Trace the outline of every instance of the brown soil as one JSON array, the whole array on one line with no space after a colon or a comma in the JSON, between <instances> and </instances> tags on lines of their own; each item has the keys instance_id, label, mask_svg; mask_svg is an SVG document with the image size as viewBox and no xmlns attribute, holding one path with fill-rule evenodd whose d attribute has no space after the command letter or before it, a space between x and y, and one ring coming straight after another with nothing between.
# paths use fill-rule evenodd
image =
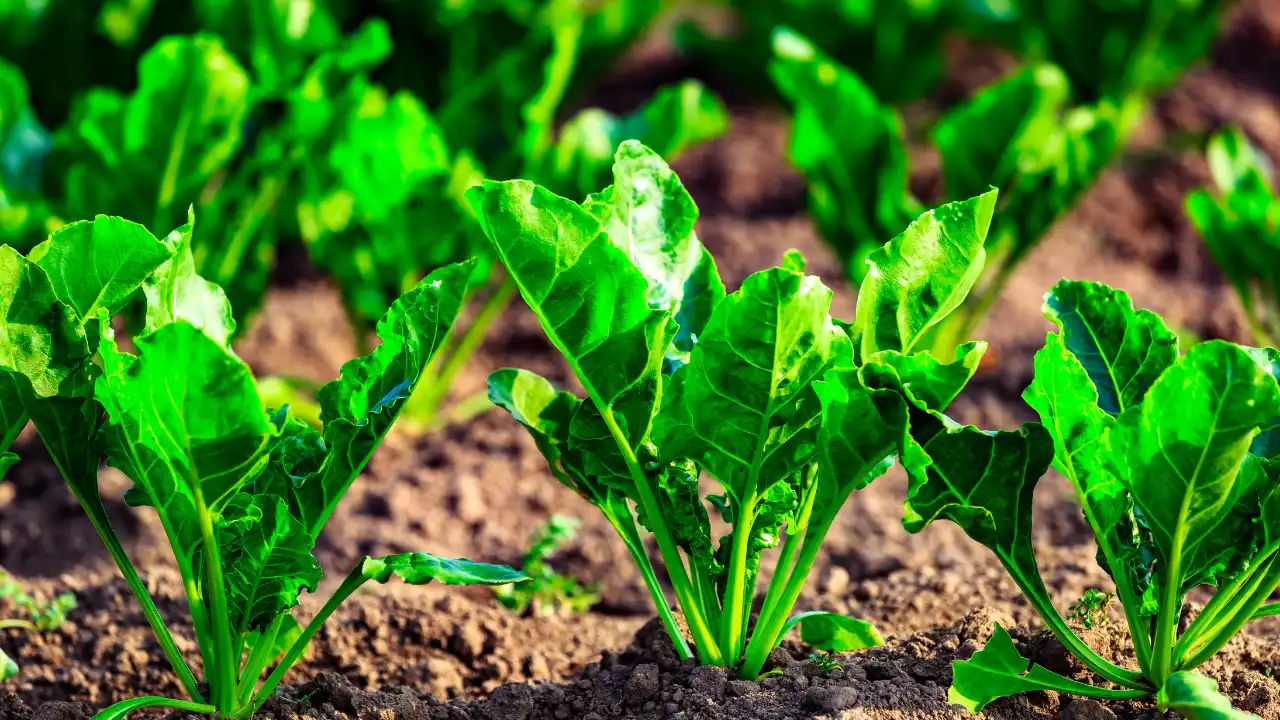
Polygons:
<instances>
[{"instance_id":1,"label":"brown soil","mask_svg":"<svg viewBox=\"0 0 1280 720\"><path fill-rule=\"evenodd\" d=\"M376 587L353 598L318 637L306 662L290 676L297 684L264 710L264 718L301 718L648 718L959 717L945 702L952 658L966 657L983 643L997 619L1014 624L1028 655L1059 671L1079 673L1031 629L1037 621L991 554L945 522L909 537L898 522L906 480L896 471L851 499L833 530L800 604L847 612L875 621L890 643L883 649L838 657L842 670L822 671L794 643L775 659L782 673L757 685L736 681L717 670L680 665L653 624L650 601L622 546L605 520L552 478L530 440L510 418L495 412L431 435L393 434L325 529L317 554L333 582L362 554L420 550L517 563L531 532L555 512L582 518L578 538L555 559L558 568L602 587L604 600L592 612L572 618L518 618L497 606L483 589ZM1280 158L1280 13L1273 2L1254 0L1239 4L1210 64L1188 75L1156 108L1130 153L1022 265L978 336L989 340L998 364L972 384L954 408L961 420L1008 428L1031 416L1018 397L1030 379L1031 358L1049 327L1039 313L1040 297L1059 277L1100 280L1127 289L1137 302L1198 335L1247 341L1237 303L1182 214L1184 192L1209 180L1197 152L1166 149L1184 133L1204 133L1228 122L1241 124L1275 160ZM95 534L33 437L25 436L17 449L24 459L0 488L0 565L43 594L73 589L81 603L66 627L38 638L0 632L0 645L22 665L21 675L0 688L0 720L74 718L130 696L179 692L164 659ZM736 103L730 136L691 152L676 165L703 210L699 230L731 287L795 246L836 293L835 314L851 316L855 298L804 212L804 184L786 163L787 121L782 111ZM333 287L306 272L276 288L239 350L259 374L284 373L328 380L355 349ZM1042 482L1035 504L1036 537L1046 583L1063 609L1090 587L1108 587L1069 485L1056 475ZM1280 720L1280 686L1267 675L1280 664L1280 620L1255 622L1207 668L1239 707ZM128 481L112 469L101 474L110 513L164 612L182 629L185 605L158 521L120 500ZM567 382L564 370L528 313L514 305L457 385L459 398L481 390L489 370L513 363ZM1035 693L994 703L986 714L1001 718L1154 718L1150 704L1097 703ZM952 102L1004 66L986 50L956 47L958 69L936 102ZM609 106L678 74L663 64L656 77L627 75ZM912 185L927 197L938 186L936 163L925 154ZM1124 656L1124 640L1109 629L1087 635L1096 650ZM179 630L179 644L193 650L191 637Z\"/></svg>"}]
</instances>

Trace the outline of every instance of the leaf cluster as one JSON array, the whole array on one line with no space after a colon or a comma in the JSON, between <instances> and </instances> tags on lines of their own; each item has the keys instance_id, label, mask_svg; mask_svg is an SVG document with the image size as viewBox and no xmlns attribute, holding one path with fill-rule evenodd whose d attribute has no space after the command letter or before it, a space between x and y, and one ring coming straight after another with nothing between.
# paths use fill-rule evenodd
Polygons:
<instances>
[{"instance_id":1,"label":"leaf cluster","mask_svg":"<svg viewBox=\"0 0 1280 720\"><path fill-rule=\"evenodd\" d=\"M1156 695L1160 705L1192 713L1195 705L1230 709L1213 682L1192 672L1216 654L1248 621L1280 611L1268 598L1280 586L1278 504L1280 497L1280 442L1280 353L1210 340L1180 354L1177 339L1155 313L1135 309L1127 294L1096 283L1062 281L1045 297L1045 314L1058 326L1035 357L1035 378L1023 396L1041 419L1016 431L986 431L958 424L939 412L916 413L899 452L911 479L903 522L912 533L941 518L957 523L971 538L992 550L1052 633L1106 685L1093 685L1066 678L1022 658L1007 632L1001 628L980 653L955 664L951 700L976 711L995 698L1040 688L1105 699ZM1090 649L1056 611L1037 567L1032 540L1032 498L1037 482L1051 465L1071 481L1098 544L1097 562L1110 575L1132 639L1138 670L1119 666ZM1180 630L1186 594L1204 585L1216 589L1210 602Z\"/></svg>"},{"instance_id":2,"label":"leaf cluster","mask_svg":"<svg viewBox=\"0 0 1280 720\"><path fill-rule=\"evenodd\" d=\"M97 15L74 0L55 0L11 12L12 45L0 44L16 65L0 62L0 117L22 120L13 130L0 118L0 147L12 146L13 173L0 173L0 241L26 251L63 222L104 213L146 220L151 228L175 228L193 203L206 228L192 243L198 272L225 290L240 328L259 310L280 245L303 243L312 262L335 278L362 351L379 319L397 298L432 270L473 257L481 258L468 285L469 324L451 338L432 369L432 391L415 400L408 413L422 424L432 423L451 383L513 293L491 260L462 194L483 177L529 177L570 195L585 195L609 169L613 151L622 139L639 138L671 157L726 130L728 119L720 100L694 80L664 87L633 113L619 116L597 109L584 110L555 131L567 100L599 64L620 52L652 19L662 3L646 0L598 5L570 0L549 2L388 3L358 7L342 0L199 0L183 10L148 2L107 3ZM51 75L37 49L59 21L68 35L93 35L93 45L110 45L100 73ZM55 131L41 128L27 102L24 72L33 79L35 105Z\"/></svg>"},{"instance_id":3,"label":"leaf cluster","mask_svg":"<svg viewBox=\"0 0 1280 720\"><path fill-rule=\"evenodd\" d=\"M805 270L799 253L788 252L781 266L752 274L736 292L727 292L712 258L693 231L698 208L660 155L636 142L624 142L615 156L613 185L577 204L528 181L488 182L468 193L487 235L530 309L587 393L585 399L554 388L548 380L526 370L502 369L489 377L489 396L527 428L558 479L602 511L628 547L681 656L738 669L745 678L757 677L770 650L798 623L805 639L821 650L847 650L881 643L870 624L824 611L791 614L828 530L849 494L887 470L908 416L906 388L915 388L925 407L942 410L974 372L985 346L966 344L951 363L938 362L920 348L921 339L962 302L985 261L983 243L995 202L995 191L930 211L871 256L873 271L863 288L852 324L830 316L831 291ZM693 649L679 629L645 550L640 527L652 532L691 635ZM763 554L776 547L779 559L753 631L747 631ZM708 506L722 513L732 532L713 538ZM703 498L698 483L704 472L718 483L723 493Z\"/></svg>"},{"instance_id":4,"label":"leaf cluster","mask_svg":"<svg viewBox=\"0 0 1280 720\"><path fill-rule=\"evenodd\" d=\"M1216 190L1196 189L1186 197L1186 212L1193 225L1205 240L1217 263L1238 294L1257 343L1273 347L1280 343L1280 198L1274 186L1274 171L1268 160L1239 129L1229 128L1216 133L1208 142L1207 155Z\"/></svg>"},{"instance_id":5,"label":"leaf cluster","mask_svg":"<svg viewBox=\"0 0 1280 720\"><path fill-rule=\"evenodd\" d=\"M414 552L361 560L305 628L292 616L303 592L315 592L323 573L312 552L323 526L396 419L459 311L472 268L469 262L437 269L394 303L378 324L379 348L344 365L340 377L319 389L322 429L317 430L280 409L265 407L249 368L227 346L235 325L224 291L196 273L192 249L193 219L161 240L135 223L100 214L95 220L67 224L25 255L0 245L0 376L14 406L33 422L42 442L118 565L190 699L141 698L104 711L124 713L145 706L163 706L230 717L247 717L260 707L336 607L369 579L383 584L395 575L407 583L498 584L524 580L524 575L508 568ZM125 501L154 510L167 536L183 581L208 691L202 690L114 531L98 490L98 469L103 458L133 481ZM140 290L145 299L145 323L126 349L117 341L113 319Z\"/></svg>"},{"instance_id":6,"label":"leaf cluster","mask_svg":"<svg viewBox=\"0 0 1280 720\"><path fill-rule=\"evenodd\" d=\"M1001 187L1001 205L988 238L989 268L962 309L934 336L932 349L944 359L974 331L1016 267L1116 158L1141 119L1150 98L1205 52L1215 30L1221 2L1166 3L1154 1L1133 3L1016 3L1003 13L983 12L979 24L1023 51L1026 63L930 120L929 137L940 155L944 203L970 197L990 186ZM850 278L860 283L867 273L866 259L882 239L901 232L923 208L911 191L907 129L893 104L904 98L885 91L879 74L845 62L822 33L807 36L808 26L781 21L772 31L768 72L795 115L789 155L808 182L808 209L825 240L836 250ZM933 56L917 50L924 37L896 45L917 58ZM893 38L898 25L892 25L881 38ZM925 2L942 17L946 11Z\"/></svg>"}]
</instances>

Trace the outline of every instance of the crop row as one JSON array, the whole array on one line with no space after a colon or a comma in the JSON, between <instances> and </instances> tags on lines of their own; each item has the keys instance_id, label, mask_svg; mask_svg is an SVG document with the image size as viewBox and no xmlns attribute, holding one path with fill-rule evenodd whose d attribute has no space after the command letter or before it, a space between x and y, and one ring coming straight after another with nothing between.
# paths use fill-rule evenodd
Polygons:
<instances>
[{"instance_id":1,"label":"crop row","mask_svg":"<svg viewBox=\"0 0 1280 720\"><path fill-rule=\"evenodd\" d=\"M1268 599L1280 583L1280 352L1214 341L1183 347L1159 318L1105 285L1064 280L1046 295L1045 313L1054 323L1024 398L1041 418L1017 431L988 431L954 422L944 411L974 375L986 346L969 338L1016 264L1121 152L1148 105L1211 41L1216 3L1051 4L1053 17L980 15L980 27L1013 36L1033 62L936 119L933 131L950 200L931 210L910 195L903 123L890 104L929 90L932 54L883 51L919 88L908 92L875 66L851 70L794 30L768 25L767 41L742 40L795 108L792 159L808 179L811 214L859 287L852 321L830 316L830 292L794 252L729 293L694 229L699 210L666 160L726 129L727 112L696 82L674 86L625 118L589 109L557 127L556 116L582 59L617 50L646 23L638 2L593 9L557 1L500 10L521 41L499 43L485 10L439 10L451 55L435 76L449 89L433 114L416 94L374 82L376 68L398 77L388 24L374 17L343 38L338 15L317 5L300 33L288 4L197 3L215 34L164 37L142 55L132 95L101 87L76 96L47 149L18 66L0 65L0 139L7 148L0 223L0 469L17 460L7 449L29 421L122 571L188 698L135 698L102 711L105 719L154 705L245 719L265 702L335 608L366 581L505 585L527 579L520 570L417 552L361 560L306 626L293 619L300 593L316 591L322 572L312 552L323 526L396 420L432 422L454 376L496 315L518 292L585 391L581 398L524 369L492 373L487 396L526 427L557 478L602 511L632 555L679 654L753 678L793 627L815 648L846 652L882 642L872 624L825 611L793 612L828 530L846 499L898 462L911 478L903 522L912 533L945 518L994 552L1048 628L1101 682L1069 680L1022 658L1003 629L973 658L956 663L951 700L976 711L995 698L1039 688L1117 700L1150 696L1189 715L1237 714L1198 669L1251 620L1280 612ZM361 339L378 338L306 403L267 396L231 344L260 303L279 238L296 235L338 282ZM1223 131L1209 145L1217 192L1194 193L1187 209L1242 296L1262 345L1276 334L1277 236L1280 213L1269 166L1238 131ZM1031 496L1051 465L1073 482L1129 627L1137 669L1117 665L1090 649L1056 610L1039 575L1031 541ZM157 512L184 581L204 678L180 652L106 515L97 484L103 459L134 481L126 500ZM949 2L926 14L876 4L876 42L951 15ZM1184 626L1183 598L1199 585L1218 588L1211 602ZM753 625L758 569L767 550L779 558ZM652 533L686 636L643 541ZM685 42L712 57L727 47L684 29ZM719 512L732 531L713 538L709 512ZM702 498L701 475L717 480L724 493ZM746 18L761 23L768 9L743 2ZM109 35L128 25L104 10Z\"/></svg>"}]
</instances>

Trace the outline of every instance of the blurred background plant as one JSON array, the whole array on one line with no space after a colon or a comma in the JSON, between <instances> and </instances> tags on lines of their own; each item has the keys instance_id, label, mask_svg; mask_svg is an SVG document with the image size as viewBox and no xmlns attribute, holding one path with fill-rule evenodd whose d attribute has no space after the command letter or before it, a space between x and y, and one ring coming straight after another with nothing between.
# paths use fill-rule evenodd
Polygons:
<instances>
[{"instance_id":1,"label":"blurred background plant","mask_svg":"<svg viewBox=\"0 0 1280 720\"><path fill-rule=\"evenodd\" d=\"M522 583L493 587L494 593L503 605L517 614L531 612L536 615L573 614L585 612L600 601L600 595L597 586L583 584L571 577L558 572L550 564L552 557L564 546L573 540L580 522L577 518L561 515L554 515L532 534L530 546L523 556L521 566L530 579Z\"/></svg>"},{"instance_id":2,"label":"blurred background plant","mask_svg":"<svg viewBox=\"0 0 1280 720\"><path fill-rule=\"evenodd\" d=\"M48 601L40 601L27 594L23 587L0 568L0 631L15 630L24 633L37 633L55 630L67 622L67 613L75 609L77 605L75 596L71 593L62 593ZM0 648L0 683L16 675L19 669L16 663Z\"/></svg>"}]
</instances>

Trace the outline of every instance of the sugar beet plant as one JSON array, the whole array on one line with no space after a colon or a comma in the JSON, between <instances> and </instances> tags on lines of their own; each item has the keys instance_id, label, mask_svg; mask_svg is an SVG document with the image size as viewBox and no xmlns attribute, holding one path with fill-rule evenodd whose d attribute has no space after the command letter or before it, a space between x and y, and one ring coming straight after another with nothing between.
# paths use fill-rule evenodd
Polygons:
<instances>
[{"instance_id":1,"label":"sugar beet plant","mask_svg":"<svg viewBox=\"0 0 1280 720\"><path fill-rule=\"evenodd\" d=\"M399 414L461 306L470 264L447 265L398 298L378 324L379 348L344 365L340 377L319 390L323 429L318 431L287 412L265 408L248 367L227 347L235 325L223 291L194 272L191 222L160 240L138 224L100 215L94 220L68 224L24 256L6 245L0 249L0 376L6 380L4 408L20 407L30 420L121 571L190 699L142 697L104 709L99 717L117 718L142 707L162 706L232 718L247 718L268 698L334 609L365 583L398 577L407 583L494 584L523 580L524 575L508 568L414 552L361 560L305 628L292 617L302 591L314 592L323 574L312 552L323 526ZM112 527L98 490L98 469L104 453L108 463L124 472L134 483L125 498L131 505L153 507L166 533L184 583L204 674L204 685L198 683ZM140 288L146 298L145 325L132 339L136 354L123 350L113 334L112 318Z\"/></svg>"},{"instance_id":2,"label":"sugar beet plant","mask_svg":"<svg viewBox=\"0 0 1280 720\"><path fill-rule=\"evenodd\" d=\"M869 258L872 265L853 324L829 316L831 293L816 277L805 275L803 258L789 252L781 266L754 274L735 292L727 294L714 261L693 232L698 210L679 180L655 152L629 141L616 152L613 185L578 204L527 181L489 182L468 193L488 237L526 302L587 392L586 399L554 388L546 379L525 370L505 369L490 375L490 396L528 428L558 479L602 511L628 546L680 656L735 668L746 678L758 677L767 655L794 626L817 648L847 650L881 642L869 623L827 612L791 614L828 530L849 494L884 472L904 427L906 412L899 385L917 385L935 409L944 408L975 370L983 346L964 345L951 364L942 364L917 347L925 333L959 305L985 259L983 246L996 192L928 212ZM693 641L692 650L676 623L644 548L640 527L652 532ZM755 628L748 623L764 550L781 546ZM711 531L708 502L723 514L733 530L717 543ZM720 483L724 493L703 499L698 488L703 471Z\"/></svg>"},{"instance_id":3,"label":"sugar beet plant","mask_svg":"<svg viewBox=\"0 0 1280 720\"><path fill-rule=\"evenodd\" d=\"M1207 154L1217 193L1202 189L1191 192L1186 199L1186 211L1192 223L1205 240L1217 263L1239 295L1256 342L1273 347L1280 343L1280 197L1275 190L1273 169L1264 155L1254 147L1240 130L1232 128L1217 133L1209 141Z\"/></svg>"},{"instance_id":4,"label":"sugar beet plant","mask_svg":"<svg viewBox=\"0 0 1280 720\"><path fill-rule=\"evenodd\" d=\"M984 649L955 665L950 699L976 712L995 698L1043 688L1088 697L1119 699L1155 696L1158 704L1194 717L1246 717L1216 693L1216 682L1193 672L1217 653L1250 620L1280 612L1280 603L1267 604L1280 578L1280 352L1209 340L1180 355L1176 338L1156 314L1134 308L1127 294L1096 283L1062 281L1046 296L1045 313L1058 327L1035 357L1034 380L1023 396L1041 418L1017 431L986 431L957 424L916 398L900 455L911 479L904 522L913 533L942 517L959 524L969 536L993 551L1051 632L1108 687L1065 678L1022 657L1006 631L999 627ZM1115 664L1088 647L1057 612L1038 570L1032 542L1031 509L1036 483L1052 464L1073 484L1098 545L1097 562L1110 575L1132 639L1137 670ZM1181 630L1186 594L1202 585L1216 588L1211 600Z\"/></svg>"},{"instance_id":5,"label":"sugar beet plant","mask_svg":"<svg viewBox=\"0 0 1280 720\"><path fill-rule=\"evenodd\" d=\"M38 59L39 37L25 37L1 44L21 65L0 64L0 143L7 157L0 175L0 240L25 251L63 222L103 213L141 219L154 228L178 226L188 205L195 204L204 229L192 246L198 272L225 289L240 328L260 309L279 246L301 239L313 263L335 280L362 354L374 326L395 300L435 268L480 255L458 323L441 348L404 417L422 425L436 424L451 384L513 295L512 285L492 265L462 193L482 177L530 177L570 195L583 196L606 174L618 141L637 137L671 157L724 131L728 115L716 97L694 80L663 88L633 113L621 117L593 108L577 114L558 133L556 120L578 74L580 57L622 44L645 24L658 3L642 0L602 9L575 0L441 8L361 7L362 24L344 36L337 4L247 0L194 3L189 18L150 14L148 2L131 21L148 36L164 35L128 68L111 68L130 80L117 86L76 87L76 94ZM44 9L16 8L41 36L60 18L79 30L87 10L59 0ZM37 123L31 103L67 96L69 114L50 134ZM299 409L313 402L314 386L273 377L273 385ZM448 67L425 73L426 56L446 47ZM30 104L20 67L35 79ZM409 27L432 36L432 43L402 32ZM402 23L394 26L376 13L390 14ZM404 81L388 88L375 78Z\"/></svg>"}]
</instances>

